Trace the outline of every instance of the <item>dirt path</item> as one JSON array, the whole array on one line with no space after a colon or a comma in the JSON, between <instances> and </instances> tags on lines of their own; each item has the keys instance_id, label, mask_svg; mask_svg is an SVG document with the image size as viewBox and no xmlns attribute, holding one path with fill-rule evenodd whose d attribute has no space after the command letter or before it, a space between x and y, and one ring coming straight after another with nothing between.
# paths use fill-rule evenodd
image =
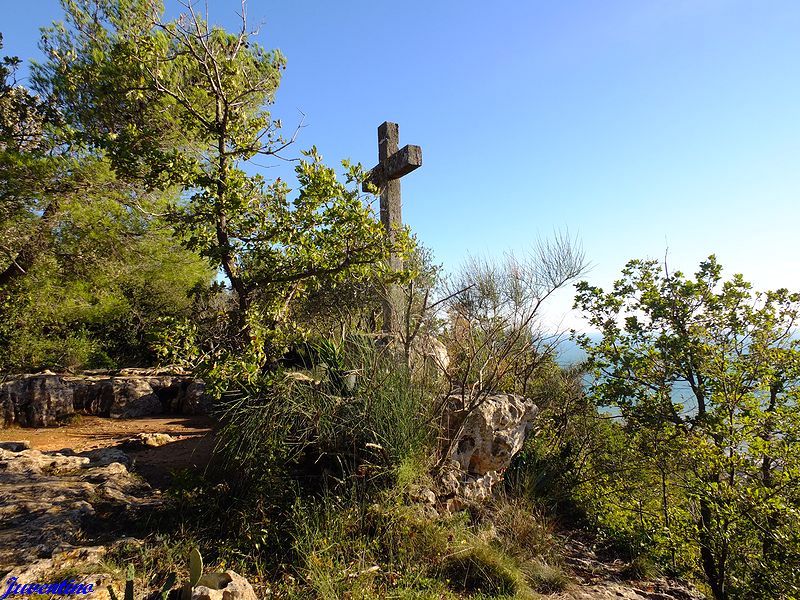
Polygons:
<instances>
[{"instance_id":1,"label":"dirt path","mask_svg":"<svg viewBox=\"0 0 800 600\"><path fill-rule=\"evenodd\" d=\"M154 487L163 488L169 484L175 472L186 469L201 473L209 463L214 440L214 421L207 417L179 416L156 416L134 419L115 419L81 415L74 423L52 428L25 428L13 427L0 429L0 441L28 440L34 449L42 451L54 451L69 448L77 453L100 448L119 447L126 440L140 433L166 433L175 440L160 447L146 448L120 448L133 459L133 471L138 473Z\"/></svg>"}]
</instances>

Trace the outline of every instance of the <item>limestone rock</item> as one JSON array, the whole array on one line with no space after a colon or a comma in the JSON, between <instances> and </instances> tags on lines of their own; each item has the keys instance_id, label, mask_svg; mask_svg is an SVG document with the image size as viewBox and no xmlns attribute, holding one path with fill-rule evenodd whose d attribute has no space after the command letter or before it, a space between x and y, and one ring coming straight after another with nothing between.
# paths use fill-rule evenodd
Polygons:
<instances>
[{"instance_id":1,"label":"limestone rock","mask_svg":"<svg viewBox=\"0 0 800 600\"><path fill-rule=\"evenodd\" d=\"M197 380L192 380L186 387L179 410L180 414L196 415L207 414L211 408L208 397L205 393L205 386L204 382Z\"/></svg>"},{"instance_id":2,"label":"limestone rock","mask_svg":"<svg viewBox=\"0 0 800 600\"><path fill-rule=\"evenodd\" d=\"M579 533L574 532L565 536L557 536L561 538L564 562L575 583L562 593L552 597L552 600L601 600L605 599L626 600L705 600L705 596L690 583L673 579L659 578L652 580L627 580L623 572L631 565L618 558L611 560L607 557L603 559L597 554L593 539L585 537Z\"/></svg>"},{"instance_id":3,"label":"limestone rock","mask_svg":"<svg viewBox=\"0 0 800 600\"><path fill-rule=\"evenodd\" d=\"M485 397L471 410L467 408L471 404L460 394L446 399L442 426L452 442L437 482L437 496L444 501L448 509L456 509L465 504L479 503L489 498L495 485L501 480L513 457L521 449L538 413L538 407L529 399L514 394L496 394Z\"/></svg>"},{"instance_id":4,"label":"limestone rock","mask_svg":"<svg viewBox=\"0 0 800 600\"><path fill-rule=\"evenodd\" d=\"M124 445L134 448L159 447L175 441L177 439L167 433L140 433L124 442Z\"/></svg>"},{"instance_id":5,"label":"limestone rock","mask_svg":"<svg viewBox=\"0 0 800 600\"><path fill-rule=\"evenodd\" d=\"M412 506L417 510L422 517L430 519L435 519L440 515L436 509L437 503L437 496L431 489L425 486L413 484L407 491L407 497Z\"/></svg>"},{"instance_id":6,"label":"limestone rock","mask_svg":"<svg viewBox=\"0 0 800 600\"><path fill-rule=\"evenodd\" d=\"M160 501L154 498L148 485L127 470L124 464L109 461L110 456L91 457L71 454L66 450L62 453L42 452L30 449L15 452L0 449L0 572L10 571L43 559L51 559L64 548L91 544L97 536L104 536L112 524L117 525L134 516L141 510L155 506Z\"/></svg>"},{"instance_id":7,"label":"limestone rock","mask_svg":"<svg viewBox=\"0 0 800 600\"><path fill-rule=\"evenodd\" d=\"M54 550L52 557L40 559L21 567L13 568L8 576L16 576L20 582L48 582L49 577L55 572L75 569L77 567L89 567L93 565L98 566L107 553L107 549L103 546L73 547L68 546ZM71 578L80 579L73 574Z\"/></svg>"},{"instance_id":8,"label":"limestone rock","mask_svg":"<svg viewBox=\"0 0 800 600\"><path fill-rule=\"evenodd\" d=\"M115 418L134 418L163 412L163 408L158 397L147 379L139 378L118 378L113 380L114 399L110 408L110 417Z\"/></svg>"},{"instance_id":9,"label":"limestone rock","mask_svg":"<svg viewBox=\"0 0 800 600\"><path fill-rule=\"evenodd\" d=\"M445 345L435 337L430 335L418 335L412 342L411 347L412 365L417 368L421 367L425 364L430 364L439 371L446 372L449 367L450 361L449 354Z\"/></svg>"},{"instance_id":10,"label":"limestone rock","mask_svg":"<svg viewBox=\"0 0 800 600\"><path fill-rule=\"evenodd\" d=\"M69 415L74 412L73 389L64 383L63 378L54 374L46 373L39 375L24 376L7 381L0 385L0 426L15 423L22 425L47 426L56 424L58 420Z\"/></svg>"},{"instance_id":11,"label":"limestone rock","mask_svg":"<svg viewBox=\"0 0 800 600\"><path fill-rule=\"evenodd\" d=\"M600 583L589 586L578 587L563 595L559 595L557 599L570 600L704 600L705 596L696 589L686 584L669 580L662 579L652 582L636 582L628 584L608 582Z\"/></svg>"},{"instance_id":12,"label":"limestone rock","mask_svg":"<svg viewBox=\"0 0 800 600\"><path fill-rule=\"evenodd\" d=\"M512 458L522 447L538 410L533 402L521 396L509 394L499 394L488 397L464 417L460 428L461 432L451 456L459 465L462 470L474 476L503 470L509 466ZM459 415L452 415L458 421Z\"/></svg>"},{"instance_id":13,"label":"limestone rock","mask_svg":"<svg viewBox=\"0 0 800 600\"><path fill-rule=\"evenodd\" d=\"M15 452L0 450L0 471L9 474L44 475L52 475L73 472L87 466L90 462L90 458L58 453L43 453L36 450L29 449Z\"/></svg>"},{"instance_id":14,"label":"limestone rock","mask_svg":"<svg viewBox=\"0 0 800 600\"><path fill-rule=\"evenodd\" d=\"M187 376L191 373L183 368L183 367L175 365L167 365L162 367L136 368L123 368L116 372L109 372L106 374L115 374L121 376L146 376L153 377L169 375L170 376Z\"/></svg>"},{"instance_id":15,"label":"limestone rock","mask_svg":"<svg viewBox=\"0 0 800 600\"><path fill-rule=\"evenodd\" d=\"M256 594L250 583L243 577L231 570L228 570L223 573L213 573L202 576L199 581L197 586L192 590L192 600L257 600Z\"/></svg>"},{"instance_id":16,"label":"limestone rock","mask_svg":"<svg viewBox=\"0 0 800 600\"><path fill-rule=\"evenodd\" d=\"M114 447L108 447L84 452L81 455L90 459L92 463L101 466L106 466L116 462L128 468L132 465L132 459L123 451Z\"/></svg>"},{"instance_id":17,"label":"limestone rock","mask_svg":"<svg viewBox=\"0 0 800 600\"><path fill-rule=\"evenodd\" d=\"M116 418L134 418L154 414L168 413L179 414L206 414L210 408L203 383L183 373L165 374L155 370L124 370L116 374L93 371L83 375L59 375L48 372L32 375L25 375L0 383L0 427L12 424L23 426L41 427L55 425L59 420L76 412L100 416L110 416Z\"/></svg>"}]
</instances>

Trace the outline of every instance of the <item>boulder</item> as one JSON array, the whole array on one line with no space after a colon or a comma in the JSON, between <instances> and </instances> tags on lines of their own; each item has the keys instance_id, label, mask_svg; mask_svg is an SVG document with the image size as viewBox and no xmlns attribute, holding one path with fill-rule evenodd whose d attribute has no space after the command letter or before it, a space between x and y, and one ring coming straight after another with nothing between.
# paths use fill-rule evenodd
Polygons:
<instances>
[{"instance_id":1,"label":"boulder","mask_svg":"<svg viewBox=\"0 0 800 600\"><path fill-rule=\"evenodd\" d=\"M163 412L163 406L158 396L146 378L114 378L113 383L113 399L109 415L113 418L135 418Z\"/></svg>"},{"instance_id":2,"label":"boulder","mask_svg":"<svg viewBox=\"0 0 800 600\"><path fill-rule=\"evenodd\" d=\"M74 377L64 378L64 382L73 388L74 410L89 414L103 416L109 416L114 399L114 378L91 376L86 377L78 376Z\"/></svg>"},{"instance_id":3,"label":"boulder","mask_svg":"<svg viewBox=\"0 0 800 600\"><path fill-rule=\"evenodd\" d=\"M449 367L450 361L449 354L445 345L438 339L431 335L419 335L413 339L410 350L411 350L412 367L417 368L421 368L427 364L432 365L437 371L446 372Z\"/></svg>"},{"instance_id":4,"label":"boulder","mask_svg":"<svg viewBox=\"0 0 800 600\"><path fill-rule=\"evenodd\" d=\"M538 407L530 400L519 395L507 394L498 394L486 397L473 410L466 412L460 408L460 401L446 404L457 408L444 417L450 421L449 426L450 431L459 430L457 440L452 449L450 458L458 463L461 470L471 475L481 475L506 469L514 456L522 447L538 412Z\"/></svg>"},{"instance_id":5,"label":"boulder","mask_svg":"<svg viewBox=\"0 0 800 600\"><path fill-rule=\"evenodd\" d=\"M195 415L208 414L211 408L208 397L205 393L205 385L203 381L197 380L191 380L186 387L181 399L181 404L178 411L182 414Z\"/></svg>"},{"instance_id":6,"label":"boulder","mask_svg":"<svg viewBox=\"0 0 800 600\"><path fill-rule=\"evenodd\" d=\"M132 459L123 451L114 447L107 447L83 452L82 456L89 458L92 463L98 466L105 466L114 463L119 463L127 468L132 465Z\"/></svg>"},{"instance_id":7,"label":"boulder","mask_svg":"<svg viewBox=\"0 0 800 600\"><path fill-rule=\"evenodd\" d=\"M503 472L507 469L516 453L520 451L533 426L539 408L529 399L515 394L499 394L489 395L472 404L463 394L455 394L445 399L442 426L450 443L444 449L443 466L437 477L437 499L449 510L456 510L465 505L480 503L490 497L496 484L502 480Z\"/></svg>"},{"instance_id":8,"label":"boulder","mask_svg":"<svg viewBox=\"0 0 800 600\"><path fill-rule=\"evenodd\" d=\"M24 376L0 384L0 427L15 423L20 425L39 426L54 425L61 419L74 413L73 387L65 384L61 376L48 373Z\"/></svg>"},{"instance_id":9,"label":"boulder","mask_svg":"<svg viewBox=\"0 0 800 600\"><path fill-rule=\"evenodd\" d=\"M250 583L243 577L230 569L222 573L213 573L202 576L192 591L192 600L257 600L256 594Z\"/></svg>"},{"instance_id":10,"label":"boulder","mask_svg":"<svg viewBox=\"0 0 800 600\"><path fill-rule=\"evenodd\" d=\"M138 448L159 447L175 441L177 439L168 434L162 433L140 433L122 443L127 447L132 448Z\"/></svg>"}]
</instances>

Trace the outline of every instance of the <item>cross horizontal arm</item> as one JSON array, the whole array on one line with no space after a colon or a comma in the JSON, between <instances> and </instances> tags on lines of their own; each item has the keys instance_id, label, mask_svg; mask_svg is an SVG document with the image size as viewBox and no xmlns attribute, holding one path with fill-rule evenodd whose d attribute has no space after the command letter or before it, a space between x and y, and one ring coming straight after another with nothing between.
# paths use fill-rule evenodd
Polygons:
<instances>
[{"instance_id":1,"label":"cross horizontal arm","mask_svg":"<svg viewBox=\"0 0 800 600\"><path fill-rule=\"evenodd\" d=\"M412 145L406 145L398 151L390 156L372 169L363 185L363 190L367 192L367 184L373 184L379 187L383 186L387 181L397 179L409 173L422 165L422 151L420 146Z\"/></svg>"}]
</instances>

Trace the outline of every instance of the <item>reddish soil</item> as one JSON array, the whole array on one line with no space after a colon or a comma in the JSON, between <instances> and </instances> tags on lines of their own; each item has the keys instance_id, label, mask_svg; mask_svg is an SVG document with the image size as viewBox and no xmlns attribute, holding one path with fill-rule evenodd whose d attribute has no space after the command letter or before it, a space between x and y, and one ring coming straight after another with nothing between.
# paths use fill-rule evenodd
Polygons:
<instances>
[{"instance_id":1,"label":"reddish soil","mask_svg":"<svg viewBox=\"0 0 800 600\"><path fill-rule=\"evenodd\" d=\"M55 451L69 448L77 453L101 448L118 446L133 459L132 470L138 473L152 485L161 488L168 486L174 473L186 469L202 473L209 463L213 447L215 422L208 417L194 416L160 416L132 419L116 419L88 416L79 416L71 423L53 428L27 428L13 427L0 429L0 441L28 440L33 448L42 451ZM140 433L167 433L176 440L154 448L132 448L122 445L124 441Z\"/></svg>"}]
</instances>

